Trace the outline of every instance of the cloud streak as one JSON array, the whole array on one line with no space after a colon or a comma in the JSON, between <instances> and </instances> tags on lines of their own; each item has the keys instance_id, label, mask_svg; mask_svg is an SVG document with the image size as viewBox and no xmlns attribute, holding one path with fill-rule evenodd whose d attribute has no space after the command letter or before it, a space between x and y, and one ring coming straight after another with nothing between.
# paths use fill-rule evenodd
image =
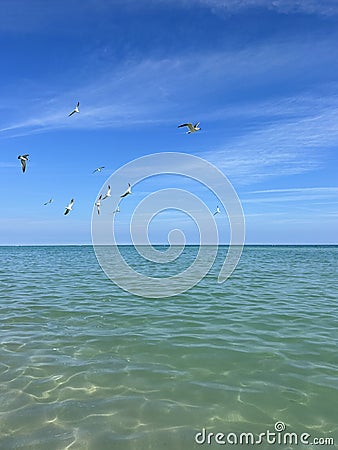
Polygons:
<instances>
[{"instance_id":1,"label":"cloud streak","mask_svg":"<svg viewBox=\"0 0 338 450\"><path fill-rule=\"evenodd\" d=\"M323 15L325 16L338 15L338 4L333 0L320 0L322 1L314 0L193 0L188 2L198 4L212 8L214 12L222 10L228 13L240 13L249 9L258 8L265 9L283 14L298 14L296 13Z\"/></svg>"},{"instance_id":2,"label":"cloud streak","mask_svg":"<svg viewBox=\"0 0 338 450\"><path fill-rule=\"evenodd\" d=\"M67 27L67 33L71 35L78 32L76 27L70 25L75 23L88 29L89 24L101 19L118 8L127 11L157 10L163 6L172 7L173 0L82 0L80 9L77 1L67 0L60 0L56 2L47 2L43 0L1 0L0 11L2 19L0 23L0 32L34 32L47 32L58 28L62 24ZM267 10L280 14L301 14L327 16L334 16L338 14L338 3L334 0L178 0L174 3L176 8L187 8L206 7L216 14L238 14L255 9Z\"/></svg>"},{"instance_id":3,"label":"cloud streak","mask_svg":"<svg viewBox=\"0 0 338 450\"><path fill-rule=\"evenodd\" d=\"M303 187L301 188L269 189L253 191L249 192L250 198L242 198L242 202L248 204L272 203L277 204L286 203L288 205L292 202L298 202L297 207L297 211L304 209L303 205L311 201L311 208L308 207L304 208L312 212L319 207L321 210L334 206L336 211L336 206L338 203L338 187ZM326 213L331 215L332 212L326 210ZM318 202L318 200L327 200L324 202ZM287 207L289 212L289 205ZM322 214L323 211L319 212Z\"/></svg>"},{"instance_id":4,"label":"cloud streak","mask_svg":"<svg viewBox=\"0 0 338 450\"><path fill-rule=\"evenodd\" d=\"M297 175L312 171L322 166L322 160L338 145L338 130L336 126L338 122L337 97L330 94L326 97L321 97L309 94L283 100L278 106L275 102L266 103L264 108L266 120L262 121L255 129L244 129L241 136L232 137L223 145L202 153L200 156L204 157L222 169L231 181L241 184L248 184L273 177ZM243 107L243 117L248 115L248 108ZM297 105L293 111L292 105ZM256 115L260 113L256 111ZM255 112L251 113L255 116Z\"/></svg>"},{"instance_id":5,"label":"cloud streak","mask_svg":"<svg viewBox=\"0 0 338 450\"><path fill-rule=\"evenodd\" d=\"M154 59L148 58L141 61L124 61L117 67L102 68L98 65L92 75L92 79L81 86L65 87L61 85L51 90L50 81L27 85L30 94L20 91L19 101L13 101L13 95L18 97L17 88L13 87L13 94L2 93L2 108L7 119L3 124L0 131L5 136L29 134L59 128L72 129L119 128L119 127L162 124L171 120L176 122L180 117L195 110L197 114L207 120L224 120L228 117L266 117L281 114L291 117L303 116L309 120L308 113L310 102L312 111L322 112L324 100L332 106L336 98L318 94L320 108L315 105L314 97L309 98L285 99L281 98L268 102L263 100L249 104L239 104L234 101L226 101L229 94L233 96L237 85L253 86L264 85L264 80L273 80L285 76L290 77L293 72L310 70L313 64L328 64L328 41L298 43L295 47L294 42L265 45L254 45L240 51L222 50L196 55ZM220 99L212 107L208 105L208 98L220 91L227 107L222 106ZM81 100L81 114L69 119L68 114L77 100ZM315 61L307 56L312 52L318 56ZM198 86L198 97L195 90L194 86ZM203 112L200 106L203 102Z\"/></svg>"},{"instance_id":6,"label":"cloud streak","mask_svg":"<svg viewBox=\"0 0 338 450\"><path fill-rule=\"evenodd\" d=\"M296 188L276 189L269 189L253 191L249 192L252 194L260 194L281 193L303 193L305 194L310 193L322 195L326 196L329 195L337 195L338 197L338 187L304 187L300 188Z\"/></svg>"}]
</instances>

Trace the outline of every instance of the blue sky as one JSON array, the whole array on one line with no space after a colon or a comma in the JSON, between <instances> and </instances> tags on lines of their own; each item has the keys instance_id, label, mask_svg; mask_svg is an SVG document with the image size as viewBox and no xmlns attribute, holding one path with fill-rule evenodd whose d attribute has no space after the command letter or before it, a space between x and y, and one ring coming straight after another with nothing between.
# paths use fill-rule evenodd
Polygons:
<instances>
[{"instance_id":1,"label":"blue sky","mask_svg":"<svg viewBox=\"0 0 338 450\"><path fill-rule=\"evenodd\" d=\"M337 244L338 214L337 150L338 146L338 3L330 0L176 0L94 0L46 2L42 0L0 0L0 42L2 65L0 76L0 190L2 209L0 220L0 244L89 244L92 208L99 192L109 176L122 165L138 157L152 153L177 151L203 157L221 169L236 189L245 213L247 243L318 243ZM166 185L166 178L159 182L155 178L136 189L118 218L117 227L121 242L128 242L129 216L143 195ZM181 214L168 211L151 225L152 240L163 242L174 221L186 231L188 243L196 239L195 224L189 224ZM188 136L176 125L186 122L201 121L202 131ZM198 187L191 185L195 194L202 196L212 211L218 200ZM26 173L22 175L17 155L29 152L30 158ZM75 200L73 212L65 217L64 208L73 196ZM227 228L227 220L224 214L216 218L220 231ZM78 99L81 103L81 113L68 118ZM101 165L106 166L103 172L93 175L92 170ZM42 206L51 196L55 199L52 205ZM180 186L180 180L171 180L169 186Z\"/></svg>"}]
</instances>

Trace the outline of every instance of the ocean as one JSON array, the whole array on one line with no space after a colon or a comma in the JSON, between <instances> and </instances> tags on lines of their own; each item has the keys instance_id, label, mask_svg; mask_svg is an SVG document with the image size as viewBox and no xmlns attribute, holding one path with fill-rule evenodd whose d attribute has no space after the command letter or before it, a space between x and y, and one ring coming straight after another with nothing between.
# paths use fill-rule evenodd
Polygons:
<instances>
[{"instance_id":1,"label":"ocean","mask_svg":"<svg viewBox=\"0 0 338 450\"><path fill-rule=\"evenodd\" d=\"M189 291L173 297L160 299L136 297L122 290L109 280L99 266L91 246L0 247L1 334L0 359L0 449L48 449L187 450L201 448L234 448L289 449L334 448L338 446L338 326L337 276L338 246L246 246L236 270L224 284L217 284L218 272L227 251L227 247L220 247L215 264L205 278ZM195 247L186 247L183 253L184 265L196 251ZM120 252L133 261L133 247L123 247Z\"/></svg>"}]
</instances>

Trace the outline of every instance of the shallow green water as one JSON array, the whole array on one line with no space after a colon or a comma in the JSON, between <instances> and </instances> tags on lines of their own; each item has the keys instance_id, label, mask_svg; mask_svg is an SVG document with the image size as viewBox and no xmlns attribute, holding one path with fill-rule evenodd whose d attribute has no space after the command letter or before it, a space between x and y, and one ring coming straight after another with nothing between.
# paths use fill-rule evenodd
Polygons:
<instances>
[{"instance_id":1,"label":"shallow green water","mask_svg":"<svg viewBox=\"0 0 338 450\"><path fill-rule=\"evenodd\" d=\"M209 432L237 433L273 431L275 422L284 421L287 431L299 433L309 432L311 437L333 437L338 445L338 354L337 247L246 247L236 271L228 281L221 285L217 284L218 270L226 253L226 248L221 249L212 272L192 290L176 297L158 300L134 297L115 286L100 269L91 247L0 247L1 266L0 275L1 315L0 354L0 449L164 449L227 448L231 445L196 444L194 435L204 428ZM330 448L308 445L269 445L265 442L256 448ZM196 250L188 247L185 251L185 263ZM127 247L121 250L130 258L132 249ZM238 445L234 448L254 448Z\"/></svg>"}]
</instances>

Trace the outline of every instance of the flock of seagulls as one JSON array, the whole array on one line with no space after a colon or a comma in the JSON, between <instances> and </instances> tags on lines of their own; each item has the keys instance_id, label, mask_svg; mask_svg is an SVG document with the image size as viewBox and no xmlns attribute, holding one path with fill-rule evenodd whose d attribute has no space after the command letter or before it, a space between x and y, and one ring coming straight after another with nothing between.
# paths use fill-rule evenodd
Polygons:
<instances>
[{"instance_id":1,"label":"flock of seagulls","mask_svg":"<svg viewBox=\"0 0 338 450\"><path fill-rule=\"evenodd\" d=\"M101 201L102 201L110 197L111 197L111 186L109 185L108 184L107 191L104 195L102 194L98 197L95 203L98 215L100 215ZM131 188L131 184L129 182L128 184L128 188L125 193L123 193L120 197L121 199L124 198L129 195L132 194ZM113 212L113 214L119 213L120 211L119 205Z\"/></svg>"},{"instance_id":2,"label":"flock of seagulls","mask_svg":"<svg viewBox=\"0 0 338 450\"><path fill-rule=\"evenodd\" d=\"M109 184L108 186L107 192L103 197L101 193L100 195L97 200L96 199L95 206L96 206L98 215L100 215L100 213L101 201L102 201L110 197L111 197L111 187ZM131 194L132 194L131 188L131 184L129 182L128 184L128 188L120 197L121 199L126 197ZM113 214L119 213L120 211L119 205L113 212Z\"/></svg>"},{"instance_id":3,"label":"flock of seagulls","mask_svg":"<svg viewBox=\"0 0 338 450\"><path fill-rule=\"evenodd\" d=\"M100 214L101 202L102 201L110 197L111 197L111 187L112 186L108 185L107 191L104 195L104 197L101 193L95 203L98 215ZM190 123L185 123L178 126L180 128L187 127L188 130L186 134L194 133L202 129L200 127L200 121L194 124ZM22 172L25 173L27 165L29 154L25 154L23 155L19 155L18 158L21 164ZM72 198L69 203L66 207L64 213L66 216L71 211L74 203L74 199ZM131 194L132 194L131 185L132 184L128 183L128 187L126 191L120 196L121 199L126 197ZM68 116L69 117L75 114L80 113L80 102L77 102L76 106ZM106 166L100 166L95 169L92 173L101 172ZM45 201L44 206L51 204L53 202L53 198L50 198L46 203ZM113 214L120 213L119 205L113 212ZM214 216L221 212L218 205L214 214Z\"/></svg>"}]
</instances>

